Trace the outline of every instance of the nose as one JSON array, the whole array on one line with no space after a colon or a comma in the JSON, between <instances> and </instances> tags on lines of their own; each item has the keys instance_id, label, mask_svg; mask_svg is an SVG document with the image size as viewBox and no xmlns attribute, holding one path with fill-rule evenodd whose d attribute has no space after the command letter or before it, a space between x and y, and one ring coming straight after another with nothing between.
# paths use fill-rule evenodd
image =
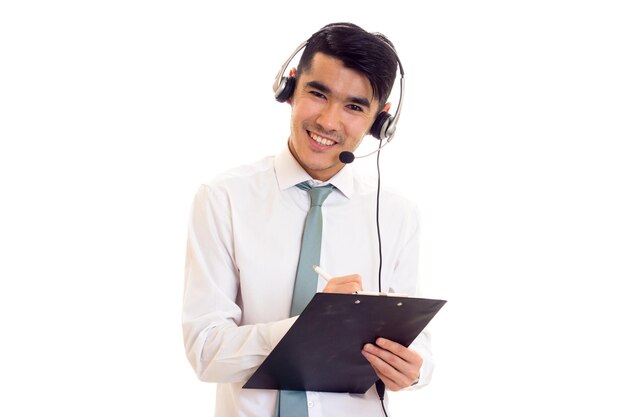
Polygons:
<instances>
[{"instance_id":1,"label":"nose","mask_svg":"<svg viewBox=\"0 0 626 417\"><path fill-rule=\"evenodd\" d=\"M335 131L339 130L341 123L341 106L337 104L329 103L322 108L316 120L316 122L328 132Z\"/></svg>"}]
</instances>

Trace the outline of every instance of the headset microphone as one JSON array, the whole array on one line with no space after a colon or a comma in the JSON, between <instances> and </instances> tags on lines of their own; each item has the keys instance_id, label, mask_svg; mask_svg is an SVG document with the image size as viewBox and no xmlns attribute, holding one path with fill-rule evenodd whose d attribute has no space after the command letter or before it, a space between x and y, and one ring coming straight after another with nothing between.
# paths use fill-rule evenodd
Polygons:
<instances>
[{"instance_id":1,"label":"headset microphone","mask_svg":"<svg viewBox=\"0 0 626 417\"><path fill-rule=\"evenodd\" d=\"M347 164L354 162L355 156L352 152L346 151L344 151L340 153L339 158L342 163Z\"/></svg>"},{"instance_id":2,"label":"headset microphone","mask_svg":"<svg viewBox=\"0 0 626 417\"><path fill-rule=\"evenodd\" d=\"M351 163L356 159L367 157L374 154L378 152L385 146L389 143L389 139L377 149L376 150L364 155L360 156L355 156L353 152L348 151L344 151L339 154L339 159L342 163L346 164L350 164Z\"/></svg>"}]
</instances>

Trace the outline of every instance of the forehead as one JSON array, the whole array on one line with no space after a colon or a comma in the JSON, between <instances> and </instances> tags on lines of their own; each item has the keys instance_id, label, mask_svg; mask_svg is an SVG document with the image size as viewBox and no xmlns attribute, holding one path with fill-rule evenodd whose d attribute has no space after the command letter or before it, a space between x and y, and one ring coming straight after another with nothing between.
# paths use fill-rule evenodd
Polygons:
<instances>
[{"instance_id":1,"label":"forehead","mask_svg":"<svg viewBox=\"0 0 626 417\"><path fill-rule=\"evenodd\" d=\"M339 95L346 97L360 97L366 99L372 103L377 103L373 96L373 90L369 79L363 74L353 69L345 67L342 61L337 58L318 52L313 57L310 68L301 74L302 85L314 81L324 84L332 94Z\"/></svg>"}]
</instances>

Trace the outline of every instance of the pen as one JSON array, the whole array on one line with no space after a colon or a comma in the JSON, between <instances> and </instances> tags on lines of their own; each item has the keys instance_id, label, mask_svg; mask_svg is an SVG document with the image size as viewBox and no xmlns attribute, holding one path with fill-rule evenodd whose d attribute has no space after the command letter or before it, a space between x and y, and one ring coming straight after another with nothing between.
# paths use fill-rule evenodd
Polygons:
<instances>
[{"instance_id":1,"label":"pen","mask_svg":"<svg viewBox=\"0 0 626 417\"><path fill-rule=\"evenodd\" d=\"M313 269L316 273L328 282L328 281L332 279L332 277L325 271L318 266L314 264Z\"/></svg>"}]
</instances>

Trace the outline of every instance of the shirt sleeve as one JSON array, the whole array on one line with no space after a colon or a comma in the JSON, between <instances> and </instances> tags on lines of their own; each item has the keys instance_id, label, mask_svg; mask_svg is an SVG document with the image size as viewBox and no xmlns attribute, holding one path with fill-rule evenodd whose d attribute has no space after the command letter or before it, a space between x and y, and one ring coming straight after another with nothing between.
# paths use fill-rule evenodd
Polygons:
<instances>
[{"instance_id":1,"label":"shirt sleeve","mask_svg":"<svg viewBox=\"0 0 626 417\"><path fill-rule=\"evenodd\" d=\"M199 379L208 382L230 383L243 382L249 378L289 329L297 317L268 323L248 325L241 325L242 311L238 304L239 276L233 249L232 216L230 200L226 191L213 186L203 185L196 194L191 210L188 233L182 320L184 343L187 357Z\"/></svg>"}]
</instances>

